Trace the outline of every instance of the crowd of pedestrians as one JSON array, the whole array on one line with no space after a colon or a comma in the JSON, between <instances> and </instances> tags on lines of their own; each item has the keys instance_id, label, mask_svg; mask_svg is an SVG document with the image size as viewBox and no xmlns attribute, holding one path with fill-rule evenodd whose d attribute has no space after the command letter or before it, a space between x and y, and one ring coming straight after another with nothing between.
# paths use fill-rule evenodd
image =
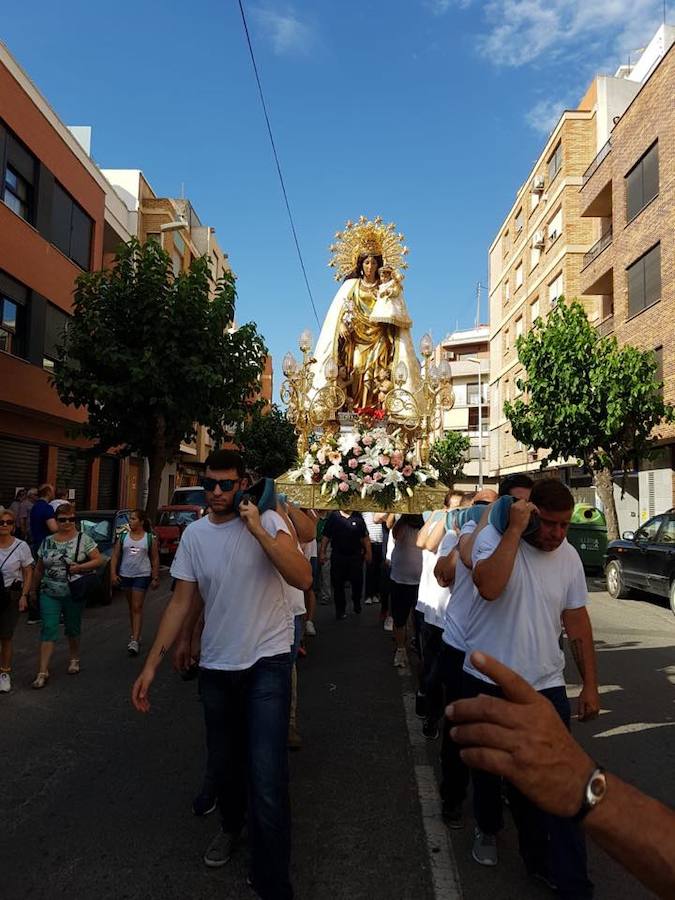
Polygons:
<instances>
[{"instance_id":1,"label":"crowd of pedestrians","mask_svg":"<svg viewBox=\"0 0 675 900\"><path fill-rule=\"evenodd\" d=\"M298 725L298 659L305 651L304 638L316 636L315 603L333 603L336 621L361 615L363 607L379 604L381 628L391 636L393 666L411 673L417 682L415 709L425 739L440 740L441 777L438 794L442 818L451 830L465 827L470 784L474 833L471 856L482 867L499 865L499 838L507 802L518 832L520 854L527 872L566 898L592 898L582 823L612 785L624 812L631 807L647 831L673 824L673 813L602 773L570 737L571 711L565 688L562 636L565 632L582 684L577 717L584 722L599 715L597 671L584 574L579 557L565 539L575 500L561 481L517 475L506 477L498 487L471 494L447 493L443 507L421 515L302 510L251 479L238 452L220 449L209 456L203 481L209 513L185 528L171 568L172 594L132 691L132 702L141 713L150 711L150 692L158 667L172 646L174 665L187 680L196 674L204 716L206 756L204 782L192 805L196 816L219 810L221 827L204 852L204 864L215 869L228 863L247 827L250 852L249 885L265 900L289 900L293 895L289 872L291 847L288 752L303 746ZM0 693L11 690L12 637L21 610L41 621L39 664L33 688L44 688L61 621L69 644L68 673L80 673L79 646L83 605L72 585L102 565L94 540L77 530L74 506L47 484L23 493L0 516ZM145 513L136 509L112 553L112 581L127 592L131 633L127 651L134 657L141 649L143 606L147 590L159 586L159 547ZM647 883L675 885L674 868L643 845L638 859L616 822L595 818L589 833ZM532 747L550 750L550 760L533 756ZM564 759L552 746L568 748Z\"/></svg>"}]
</instances>

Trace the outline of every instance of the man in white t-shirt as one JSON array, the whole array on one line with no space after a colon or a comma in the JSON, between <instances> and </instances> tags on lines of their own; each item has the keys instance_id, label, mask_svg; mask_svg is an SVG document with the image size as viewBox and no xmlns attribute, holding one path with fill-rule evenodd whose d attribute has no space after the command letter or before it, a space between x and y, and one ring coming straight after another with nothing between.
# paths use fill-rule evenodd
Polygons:
<instances>
[{"instance_id":1,"label":"man in white t-shirt","mask_svg":"<svg viewBox=\"0 0 675 900\"><path fill-rule=\"evenodd\" d=\"M561 620L584 685L579 698L579 719L595 719L599 711L595 654L591 624L586 608L587 590L580 556L565 539L575 502L569 490L557 479L545 479L536 482L529 502L521 499L512 505L504 534L488 524L477 537L473 549L473 579L479 594L470 611L465 627L466 646L464 696L483 694L501 695L498 687L471 665L469 654L476 649L486 652L516 671L553 704L564 723L569 727L570 708L565 689L564 655L560 645ZM511 788L511 809L518 828L520 851L529 873L555 885L561 897L591 898L594 889L587 876L585 846L582 832L573 822L544 813ZM495 836L501 825L501 811L496 802L499 781L495 776L475 771L474 802L477 824L474 854L496 862ZM533 514L539 519L533 534L523 537Z\"/></svg>"},{"instance_id":2,"label":"man in white t-shirt","mask_svg":"<svg viewBox=\"0 0 675 900\"><path fill-rule=\"evenodd\" d=\"M304 591L311 583L311 567L292 539L282 518L272 510L260 514L253 502L243 501L236 507L237 494L244 472L241 456L235 451L217 450L207 459L204 485L210 514L190 524L184 531L170 572L177 582L144 667L131 692L134 705L142 713L150 709L148 696L158 665L178 635L187 616L197 620L203 605L204 615L200 663L200 692L204 709L209 756L213 764L223 828L203 856L207 867L225 866L237 844L245 817L248 821L251 851L250 883L260 897L288 900L293 896L289 875L290 844L287 745L290 704L290 681L293 620L283 583Z\"/></svg>"}]
</instances>

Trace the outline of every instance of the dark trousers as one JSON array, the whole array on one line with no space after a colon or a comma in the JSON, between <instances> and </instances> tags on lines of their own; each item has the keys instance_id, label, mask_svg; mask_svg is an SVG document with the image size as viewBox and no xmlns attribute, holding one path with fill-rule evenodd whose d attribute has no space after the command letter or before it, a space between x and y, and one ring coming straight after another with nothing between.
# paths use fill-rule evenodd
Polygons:
<instances>
[{"instance_id":1,"label":"dark trousers","mask_svg":"<svg viewBox=\"0 0 675 900\"><path fill-rule=\"evenodd\" d=\"M580 827L566 818L554 816L539 809L512 785L507 784L510 807L518 832L520 853L528 871L545 871L557 885L561 896L578 899L592 896L593 886L588 878L585 839ZM495 833L503 827L501 792L501 778L476 769L472 773L474 792L474 810L478 828L487 833ZM565 688L561 686L540 691L553 705L567 728L570 729L570 707ZM500 688L464 673L462 684L464 696L471 697L481 693L496 696L503 696Z\"/></svg>"},{"instance_id":2,"label":"dark trousers","mask_svg":"<svg viewBox=\"0 0 675 900\"><path fill-rule=\"evenodd\" d=\"M441 762L441 796L444 804L455 806L462 803L465 799L470 779L470 771L460 758L459 747L451 738L449 733L452 723L444 719L442 729ZM440 669L446 704L452 703L463 696L462 689L464 651L442 642L440 654Z\"/></svg>"},{"instance_id":3,"label":"dark trousers","mask_svg":"<svg viewBox=\"0 0 675 900\"><path fill-rule=\"evenodd\" d=\"M290 816L287 745L290 705L290 653L258 660L250 669L235 671L200 669L200 689L204 710L209 761L214 776L223 830L228 833L238 833L248 817L251 852L251 879L260 896L268 900L291 900L293 893L289 877L290 845Z\"/></svg>"},{"instance_id":4,"label":"dark trousers","mask_svg":"<svg viewBox=\"0 0 675 900\"><path fill-rule=\"evenodd\" d=\"M387 616L389 613L389 605L391 589L390 567L384 559L381 569L380 590L380 611L382 616Z\"/></svg>"},{"instance_id":5,"label":"dark trousers","mask_svg":"<svg viewBox=\"0 0 675 900\"><path fill-rule=\"evenodd\" d=\"M372 598L380 594L381 588L382 573L383 547L382 543L374 542L371 543L372 555L371 562L366 564L365 577L365 597Z\"/></svg>"},{"instance_id":6,"label":"dark trousers","mask_svg":"<svg viewBox=\"0 0 675 900\"><path fill-rule=\"evenodd\" d=\"M337 618L343 616L346 610L345 585L348 581L351 585L351 595L354 612L361 612L361 598L363 587L363 558L361 554L353 556L341 555L333 550L331 560L331 582Z\"/></svg>"},{"instance_id":7,"label":"dark trousers","mask_svg":"<svg viewBox=\"0 0 675 900\"><path fill-rule=\"evenodd\" d=\"M443 629L423 621L421 629L420 644L422 663L420 686L426 697L427 717L437 722L443 714L444 700L441 660Z\"/></svg>"}]
</instances>

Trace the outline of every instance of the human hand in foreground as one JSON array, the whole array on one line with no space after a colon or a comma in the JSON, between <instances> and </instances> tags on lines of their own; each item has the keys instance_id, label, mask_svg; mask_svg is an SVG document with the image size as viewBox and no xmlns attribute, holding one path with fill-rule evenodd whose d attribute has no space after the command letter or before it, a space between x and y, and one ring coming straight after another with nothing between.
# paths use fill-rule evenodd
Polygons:
<instances>
[{"instance_id":1,"label":"human hand in foreground","mask_svg":"<svg viewBox=\"0 0 675 900\"><path fill-rule=\"evenodd\" d=\"M148 697L150 688L155 676L155 670L145 667L135 682L132 688L132 702L137 711L145 713L149 712L150 706Z\"/></svg>"},{"instance_id":2,"label":"human hand in foreground","mask_svg":"<svg viewBox=\"0 0 675 900\"><path fill-rule=\"evenodd\" d=\"M578 698L578 721L589 721L595 719L599 716L600 708L600 698L597 688L593 686L584 686Z\"/></svg>"},{"instance_id":3,"label":"human hand in foreground","mask_svg":"<svg viewBox=\"0 0 675 900\"><path fill-rule=\"evenodd\" d=\"M532 503L522 499L517 501L510 507L509 514L508 528L515 530L518 534L522 534L529 524L531 515L538 513L538 508Z\"/></svg>"},{"instance_id":4,"label":"human hand in foreground","mask_svg":"<svg viewBox=\"0 0 675 900\"><path fill-rule=\"evenodd\" d=\"M244 500L239 507L239 515L250 532L255 536L263 530L260 519L260 514L257 505L249 500Z\"/></svg>"},{"instance_id":5,"label":"human hand in foreground","mask_svg":"<svg viewBox=\"0 0 675 900\"><path fill-rule=\"evenodd\" d=\"M505 778L543 810L562 817L574 816L581 806L587 782L596 765L572 737L549 700L535 691L528 683L513 671L486 654L475 652L471 654L472 665L496 682L504 693L505 699L485 695L457 701L446 708L446 715L451 723L451 738L462 746L461 757L468 766L487 770Z\"/></svg>"}]
</instances>

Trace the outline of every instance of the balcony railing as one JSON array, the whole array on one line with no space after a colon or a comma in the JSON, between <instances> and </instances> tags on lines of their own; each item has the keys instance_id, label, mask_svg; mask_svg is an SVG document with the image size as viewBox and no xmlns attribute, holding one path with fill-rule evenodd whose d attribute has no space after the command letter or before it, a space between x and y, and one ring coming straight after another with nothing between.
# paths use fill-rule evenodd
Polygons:
<instances>
[{"instance_id":1,"label":"balcony railing","mask_svg":"<svg viewBox=\"0 0 675 900\"><path fill-rule=\"evenodd\" d=\"M614 318L612 313L602 321L596 326L596 330L598 334L602 337L606 337L612 334L614 330Z\"/></svg>"},{"instance_id":2,"label":"balcony railing","mask_svg":"<svg viewBox=\"0 0 675 900\"><path fill-rule=\"evenodd\" d=\"M612 225L608 229L583 257L582 271L595 259L612 243L613 232Z\"/></svg>"},{"instance_id":3,"label":"balcony railing","mask_svg":"<svg viewBox=\"0 0 675 900\"><path fill-rule=\"evenodd\" d=\"M611 137L600 150L585 172L582 178L582 188L584 187L609 153L612 147Z\"/></svg>"}]
</instances>

